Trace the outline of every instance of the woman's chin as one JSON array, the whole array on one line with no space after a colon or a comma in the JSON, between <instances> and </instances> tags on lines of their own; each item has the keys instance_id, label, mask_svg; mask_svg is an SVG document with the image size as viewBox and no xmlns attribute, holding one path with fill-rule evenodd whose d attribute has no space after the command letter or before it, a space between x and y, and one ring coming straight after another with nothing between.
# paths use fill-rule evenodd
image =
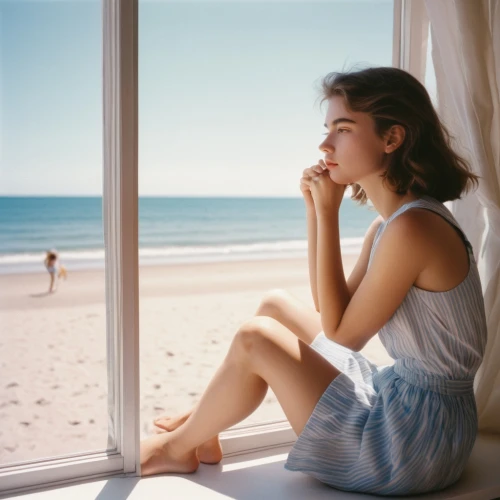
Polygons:
<instances>
[{"instance_id":1,"label":"woman's chin","mask_svg":"<svg viewBox=\"0 0 500 500\"><path fill-rule=\"evenodd\" d=\"M349 180L344 178L340 172L339 173L337 169L331 169L333 170L329 170L329 176L331 180L338 184L346 185L353 182Z\"/></svg>"}]
</instances>

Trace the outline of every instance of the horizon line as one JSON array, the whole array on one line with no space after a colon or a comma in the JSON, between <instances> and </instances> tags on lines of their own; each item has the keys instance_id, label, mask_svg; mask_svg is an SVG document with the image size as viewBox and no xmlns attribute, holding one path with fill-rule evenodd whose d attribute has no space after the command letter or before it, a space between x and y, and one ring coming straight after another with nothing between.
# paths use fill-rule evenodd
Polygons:
<instances>
[{"instance_id":1,"label":"horizon line","mask_svg":"<svg viewBox=\"0 0 500 500\"><path fill-rule=\"evenodd\" d=\"M284 195L238 195L239 194L231 195L221 195L217 194L213 195L206 194L202 195L194 194L184 194L180 195L166 194L139 194L138 197L143 198L147 197L152 198L164 198L168 197L173 198L297 198L301 200L302 196ZM43 197L60 198L102 198L102 194L0 194L0 198L33 198L37 197L39 198Z\"/></svg>"}]
</instances>

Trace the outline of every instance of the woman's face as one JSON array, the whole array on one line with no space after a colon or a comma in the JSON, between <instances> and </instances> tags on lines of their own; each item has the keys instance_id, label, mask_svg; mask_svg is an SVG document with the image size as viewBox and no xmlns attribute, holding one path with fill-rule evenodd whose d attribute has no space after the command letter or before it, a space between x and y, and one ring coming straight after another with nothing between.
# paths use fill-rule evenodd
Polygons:
<instances>
[{"instance_id":1,"label":"woman's face","mask_svg":"<svg viewBox=\"0 0 500 500\"><path fill-rule=\"evenodd\" d=\"M328 100L329 104L327 112L325 125L328 129L325 140L320 144L319 148L324 154L324 161L338 164L334 166L328 166L330 177L333 181L339 184L344 184L358 183L368 177L379 175L386 168L384 164L385 152L385 143L375 132L374 120L367 113L348 111L345 105L344 98L340 96L336 96Z\"/></svg>"}]
</instances>

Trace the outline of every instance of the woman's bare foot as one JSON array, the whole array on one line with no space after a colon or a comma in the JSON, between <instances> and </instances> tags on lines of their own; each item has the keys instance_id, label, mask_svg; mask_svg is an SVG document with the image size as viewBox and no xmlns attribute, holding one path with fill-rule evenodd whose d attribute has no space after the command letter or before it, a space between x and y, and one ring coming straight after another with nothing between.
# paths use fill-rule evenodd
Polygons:
<instances>
[{"instance_id":1,"label":"woman's bare foot","mask_svg":"<svg viewBox=\"0 0 500 500\"><path fill-rule=\"evenodd\" d=\"M197 448L197 454L200 462L207 464L217 464L222 460L223 454L219 436L217 435L205 442ZM184 414L176 417L162 416L154 420L154 424L161 429L158 433L170 432L176 429L185 422L192 412L188 412Z\"/></svg>"},{"instance_id":2,"label":"woman's bare foot","mask_svg":"<svg viewBox=\"0 0 500 500\"><path fill-rule=\"evenodd\" d=\"M191 473L196 471L199 465L199 461L195 450L188 453L180 454L169 444L171 433L162 433L150 437L140 443L140 452L141 476L145 476L164 473Z\"/></svg>"}]
</instances>

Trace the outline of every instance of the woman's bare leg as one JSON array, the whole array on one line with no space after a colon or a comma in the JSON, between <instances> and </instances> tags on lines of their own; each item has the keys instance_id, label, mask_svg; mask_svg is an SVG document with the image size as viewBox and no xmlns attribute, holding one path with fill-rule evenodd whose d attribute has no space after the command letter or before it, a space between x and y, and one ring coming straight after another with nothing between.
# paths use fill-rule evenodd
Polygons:
<instances>
[{"instance_id":1,"label":"woman's bare leg","mask_svg":"<svg viewBox=\"0 0 500 500\"><path fill-rule=\"evenodd\" d=\"M55 285L55 273L50 273L50 280L49 289L49 293L52 293L56 290Z\"/></svg>"},{"instance_id":2,"label":"woman's bare leg","mask_svg":"<svg viewBox=\"0 0 500 500\"><path fill-rule=\"evenodd\" d=\"M274 319L279 322L305 343L310 344L322 329L320 315L314 308L307 305L286 290L280 289L273 289L265 294L254 316L266 316ZM215 436L198 448L198 455L202 463L217 464L222 458L222 452L219 437ZM159 428L159 432L175 430L186 421L195 408L176 416L162 415L154 420L154 424Z\"/></svg>"},{"instance_id":3,"label":"woman's bare leg","mask_svg":"<svg viewBox=\"0 0 500 500\"><path fill-rule=\"evenodd\" d=\"M167 472L193 472L198 468L197 447L222 431L238 423L254 411L261 404L269 386L273 389L295 433L299 435L324 391L340 372L319 354L299 339L288 329L276 320L268 317L259 316L242 325L235 336L225 359L208 386L200 401L184 424L173 431L152 436L141 443L141 460L142 476Z\"/></svg>"}]
</instances>

